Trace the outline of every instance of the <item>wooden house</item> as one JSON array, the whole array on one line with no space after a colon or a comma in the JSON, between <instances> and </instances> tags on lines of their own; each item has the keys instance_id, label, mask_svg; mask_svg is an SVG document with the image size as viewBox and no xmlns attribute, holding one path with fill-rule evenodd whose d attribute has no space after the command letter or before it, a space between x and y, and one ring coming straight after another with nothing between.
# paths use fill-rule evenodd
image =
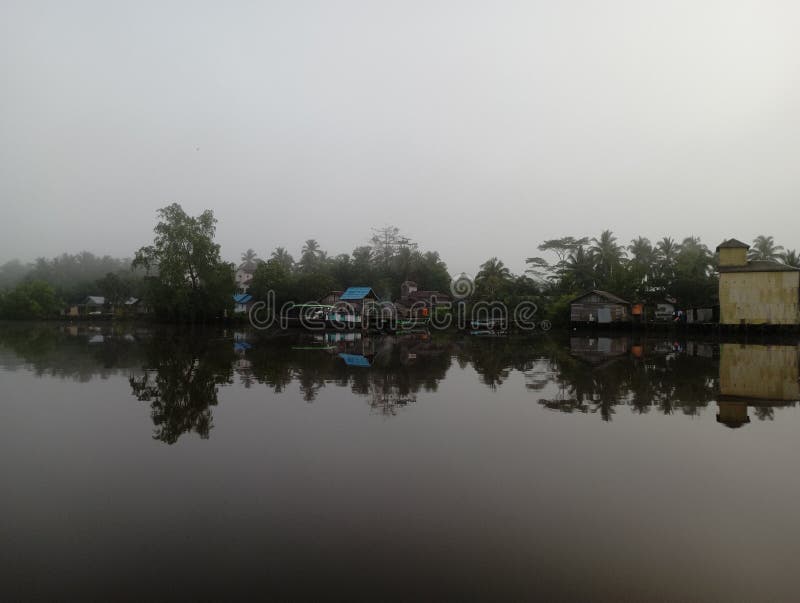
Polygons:
<instances>
[{"instance_id":1,"label":"wooden house","mask_svg":"<svg viewBox=\"0 0 800 603\"><path fill-rule=\"evenodd\" d=\"M601 290L591 290L570 301L570 319L571 323L592 324L606 324L629 323L631 319L631 304L627 301L612 294Z\"/></svg>"},{"instance_id":2,"label":"wooden house","mask_svg":"<svg viewBox=\"0 0 800 603\"><path fill-rule=\"evenodd\" d=\"M450 296L435 290L419 290L417 283L410 281L406 281L401 284L401 297L395 303L399 315L403 316L416 315L414 316L422 315L426 316L440 305L446 304L451 302Z\"/></svg>"}]
</instances>

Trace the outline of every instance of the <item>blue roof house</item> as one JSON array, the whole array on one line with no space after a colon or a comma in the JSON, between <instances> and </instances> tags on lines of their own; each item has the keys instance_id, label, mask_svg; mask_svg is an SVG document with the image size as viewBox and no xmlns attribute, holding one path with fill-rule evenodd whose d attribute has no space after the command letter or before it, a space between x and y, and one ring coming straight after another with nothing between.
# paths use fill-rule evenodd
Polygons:
<instances>
[{"instance_id":1,"label":"blue roof house","mask_svg":"<svg viewBox=\"0 0 800 603\"><path fill-rule=\"evenodd\" d=\"M377 300L379 299L371 287L366 287L360 286L358 287L349 287L342 293L339 299L342 301L353 302L362 302L366 299L372 299Z\"/></svg>"}]
</instances>

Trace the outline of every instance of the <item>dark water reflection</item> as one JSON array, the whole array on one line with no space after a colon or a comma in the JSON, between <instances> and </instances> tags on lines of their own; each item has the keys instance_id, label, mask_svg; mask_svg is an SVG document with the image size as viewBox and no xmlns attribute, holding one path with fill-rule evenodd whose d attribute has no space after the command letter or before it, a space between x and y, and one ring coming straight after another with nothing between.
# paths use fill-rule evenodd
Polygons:
<instances>
[{"instance_id":1,"label":"dark water reflection","mask_svg":"<svg viewBox=\"0 0 800 603\"><path fill-rule=\"evenodd\" d=\"M790 562L800 554L800 530L793 514L800 492L797 474L800 387L797 343L734 343L667 338L585 336L575 333L492 339L420 334L391 337L350 334L260 336L243 330L195 330L14 324L0 326L0 469L10 492L0 504L4 583L16 594L104 599L241 598L249 594L280 598L570 598L793 599Z\"/></svg>"}]
</instances>

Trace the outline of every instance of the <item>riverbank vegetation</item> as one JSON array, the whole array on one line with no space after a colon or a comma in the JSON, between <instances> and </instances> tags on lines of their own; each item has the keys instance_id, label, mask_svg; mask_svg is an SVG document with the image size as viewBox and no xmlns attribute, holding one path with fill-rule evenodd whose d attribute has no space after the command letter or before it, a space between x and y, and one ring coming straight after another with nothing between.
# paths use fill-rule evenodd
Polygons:
<instances>
[{"instance_id":1,"label":"riverbank vegetation","mask_svg":"<svg viewBox=\"0 0 800 603\"><path fill-rule=\"evenodd\" d=\"M210 209L197 216L189 216L178 203L159 209L153 242L140 248L131 258L99 257L87 251L39 259L29 265L14 259L0 266L0 318L15 319L55 318L67 305L79 303L89 295L101 296L115 306L130 298L143 299L156 319L175 322L206 322L229 316L233 308L233 294L237 292L236 265L222 260L220 245L215 242L216 220ZM544 308L543 315L557 323L566 320L568 300L589 289L604 289L631 301L654 302L669 296L685 307L713 303L717 292L716 253L698 237L649 239L639 236L626 244L608 229L595 236L568 236L544 241L536 247L540 254L526 258L524 273L514 274L499 257L492 257L477 267L469 289L471 301L500 301L510 306L529 300ZM304 241L296 258L284 247L276 247L261 257L252 248L242 252L239 269L245 268L252 276L247 289L254 299L265 299L269 290L275 292L277 302L314 300L352 285L371 286L382 299L398 299L402 281L414 280L420 289L450 293L453 276L437 251L424 249L395 226L375 228L363 244L355 247L350 253L330 254L314 238ZM800 268L800 253L776 244L772 236L758 235L750 248L749 259L779 261Z\"/></svg>"}]
</instances>

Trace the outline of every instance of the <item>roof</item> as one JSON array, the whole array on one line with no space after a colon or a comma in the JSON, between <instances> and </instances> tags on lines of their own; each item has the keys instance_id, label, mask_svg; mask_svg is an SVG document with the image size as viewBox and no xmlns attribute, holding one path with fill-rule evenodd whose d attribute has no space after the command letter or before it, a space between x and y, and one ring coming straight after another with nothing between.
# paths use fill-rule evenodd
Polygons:
<instances>
[{"instance_id":1,"label":"roof","mask_svg":"<svg viewBox=\"0 0 800 603\"><path fill-rule=\"evenodd\" d=\"M89 304L100 305L104 305L105 303L105 297L101 296L87 296L84 303Z\"/></svg>"},{"instance_id":2,"label":"roof","mask_svg":"<svg viewBox=\"0 0 800 603\"><path fill-rule=\"evenodd\" d=\"M440 292L435 290L423 290L421 291L417 291L409 292L407 297L411 300L428 300L433 297L436 297L437 301L446 301L450 299L449 295Z\"/></svg>"},{"instance_id":3,"label":"roof","mask_svg":"<svg viewBox=\"0 0 800 603\"><path fill-rule=\"evenodd\" d=\"M343 359L347 366L366 367L370 367L370 362L365 356L361 355L341 353L340 352L339 357Z\"/></svg>"},{"instance_id":4,"label":"roof","mask_svg":"<svg viewBox=\"0 0 800 603\"><path fill-rule=\"evenodd\" d=\"M341 294L340 300L344 301L353 300L361 300L367 297L372 293L373 296L377 297L370 287L349 287Z\"/></svg>"},{"instance_id":5,"label":"roof","mask_svg":"<svg viewBox=\"0 0 800 603\"><path fill-rule=\"evenodd\" d=\"M574 303L580 300L589 295L594 294L606 299L606 300L614 303L625 304L629 304L629 302L611 293L600 290L590 290L573 299L570 303Z\"/></svg>"},{"instance_id":6,"label":"roof","mask_svg":"<svg viewBox=\"0 0 800 603\"><path fill-rule=\"evenodd\" d=\"M750 247L749 245L738 240L734 238L726 240L719 244L716 249L717 250L725 248L738 248L749 249Z\"/></svg>"},{"instance_id":7,"label":"roof","mask_svg":"<svg viewBox=\"0 0 800 603\"><path fill-rule=\"evenodd\" d=\"M800 268L798 268L770 260L757 260L753 261L748 261L746 265L728 266L718 266L718 273L756 272L800 272Z\"/></svg>"},{"instance_id":8,"label":"roof","mask_svg":"<svg viewBox=\"0 0 800 603\"><path fill-rule=\"evenodd\" d=\"M134 305L140 302L140 298L130 297L123 303L126 305Z\"/></svg>"},{"instance_id":9,"label":"roof","mask_svg":"<svg viewBox=\"0 0 800 603\"><path fill-rule=\"evenodd\" d=\"M249 302L253 299L252 295L244 293L240 294L233 295L234 301L239 304L245 304Z\"/></svg>"}]
</instances>

